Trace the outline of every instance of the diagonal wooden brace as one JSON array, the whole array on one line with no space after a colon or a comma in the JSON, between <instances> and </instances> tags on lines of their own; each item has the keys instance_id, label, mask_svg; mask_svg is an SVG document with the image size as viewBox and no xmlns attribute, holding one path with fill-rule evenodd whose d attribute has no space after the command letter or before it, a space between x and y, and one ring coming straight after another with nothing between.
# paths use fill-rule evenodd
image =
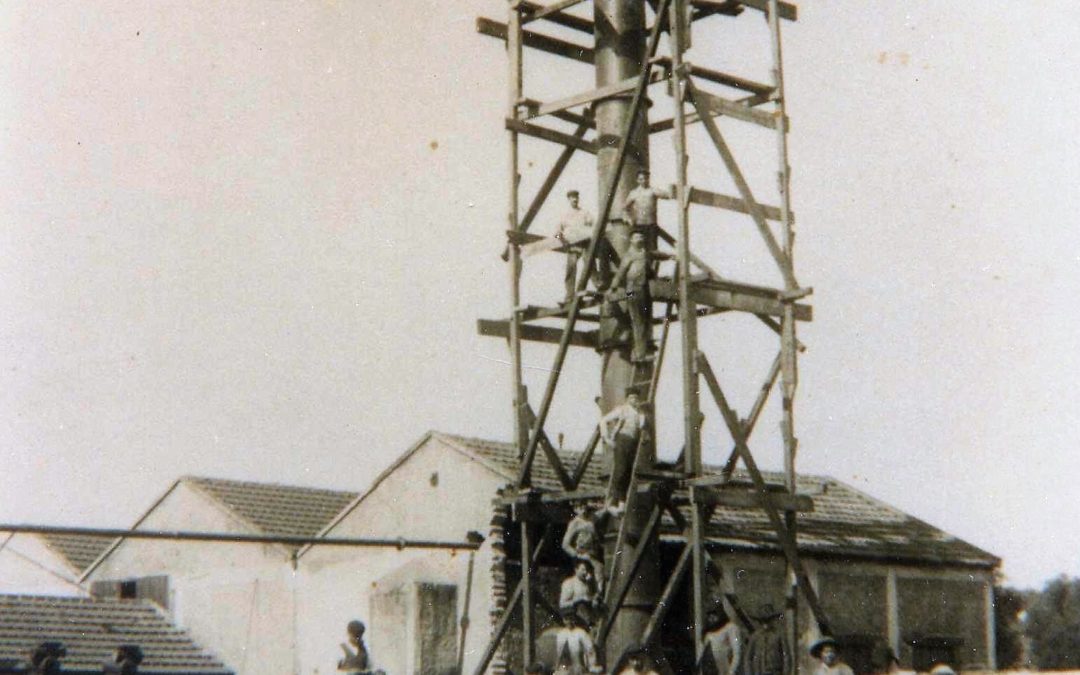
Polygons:
<instances>
[{"instance_id":1,"label":"diagonal wooden brace","mask_svg":"<svg viewBox=\"0 0 1080 675\"><path fill-rule=\"evenodd\" d=\"M723 393L715 374L704 354L698 351L697 358L698 367L706 382L735 442L738 453L751 476L752 481L761 498L764 510L774 530L783 551L796 576L800 588L816 620L824 633L828 632L828 621L819 600L799 557L796 543L794 537L770 499L767 487L755 460L750 452L742 426Z\"/></svg>"},{"instance_id":2,"label":"diagonal wooden brace","mask_svg":"<svg viewBox=\"0 0 1080 675\"><path fill-rule=\"evenodd\" d=\"M473 675L483 675L495 654L499 645L510 625L514 612L520 604L524 593L525 582L523 578L517 584L494 630L492 638L484 652L475 670ZM550 537L551 529L549 525L545 530L532 555L530 566L536 565L544 548Z\"/></svg>"},{"instance_id":3,"label":"diagonal wooden brace","mask_svg":"<svg viewBox=\"0 0 1080 675\"><path fill-rule=\"evenodd\" d=\"M688 80L687 84L689 96L700 116L701 120L723 161L736 186L745 205L756 225L789 288L799 288L798 284L792 272L792 267L789 259L776 240L766 220L763 209L754 197L751 190L712 116L699 99L698 92L692 81Z\"/></svg>"}]
</instances>

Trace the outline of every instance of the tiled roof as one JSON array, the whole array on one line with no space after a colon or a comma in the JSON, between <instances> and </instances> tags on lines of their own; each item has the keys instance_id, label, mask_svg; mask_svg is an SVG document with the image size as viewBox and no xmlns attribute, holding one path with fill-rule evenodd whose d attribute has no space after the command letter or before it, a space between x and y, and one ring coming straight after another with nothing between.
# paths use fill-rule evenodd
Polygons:
<instances>
[{"instance_id":1,"label":"tiled roof","mask_svg":"<svg viewBox=\"0 0 1080 675\"><path fill-rule=\"evenodd\" d=\"M48 547L60 556L75 572L80 573L90 566L109 546L116 539L108 537L77 535L44 534L39 535Z\"/></svg>"},{"instance_id":2,"label":"tiled roof","mask_svg":"<svg viewBox=\"0 0 1080 675\"><path fill-rule=\"evenodd\" d=\"M225 675L233 672L218 660L195 645L186 633L176 628L163 617L151 602L139 600L115 600L62 597L0 595L0 664L9 667L27 663L30 653L44 641L58 641L64 645L68 654L61 660L64 672L100 672L103 662L112 660L116 647L126 644L137 644L143 651L144 659L139 668L140 673L201 674Z\"/></svg>"},{"instance_id":3,"label":"tiled roof","mask_svg":"<svg viewBox=\"0 0 1080 675\"><path fill-rule=\"evenodd\" d=\"M799 550L812 554L879 558L936 563L990 566L998 564L999 558L830 477L799 474L796 491L811 497L814 503L814 511L799 514L797 528ZM708 533L710 541L735 547L778 550L778 543L765 513L760 509L717 507L709 524ZM494 470L510 478L516 476L519 465L515 448L509 444L435 432L434 436L471 454ZM533 466L533 485L540 489L557 490L559 485L545 458L539 452ZM600 478L601 461L592 461L587 469L580 487L584 489L603 489L604 485ZM571 472L580 456L578 452L560 451L564 465ZM762 472L767 483L783 484L783 474L776 472ZM736 480L750 478L741 472L736 474ZM669 534L674 533L673 523L668 522ZM707 471L718 472L720 467L707 467Z\"/></svg>"},{"instance_id":4,"label":"tiled roof","mask_svg":"<svg viewBox=\"0 0 1080 675\"><path fill-rule=\"evenodd\" d=\"M315 536L357 497L357 493L349 492L197 477L186 477L181 480L192 485L209 495L264 534L294 536Z\"/></svg>"}]
</instances>

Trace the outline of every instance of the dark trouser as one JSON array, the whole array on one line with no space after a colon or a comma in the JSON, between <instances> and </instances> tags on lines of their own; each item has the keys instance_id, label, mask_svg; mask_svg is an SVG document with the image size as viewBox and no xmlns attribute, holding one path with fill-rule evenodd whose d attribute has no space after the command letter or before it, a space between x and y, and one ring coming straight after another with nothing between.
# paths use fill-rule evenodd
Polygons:
<instances>
[{"instance_id":1,"label":"dark trouser","mask_svg":"<svg viewBox=\"0 0 1080 675\"><path fill-rule=\"evenodd\" d=\"M577 274L577 270L578 264L583 252L580 248L573 247L566 250L566 268L564 280L565 286L565 299L566 303L571 302L576 292Z\"/></svg>"},{"instance_id":2,"label":"dark trouser","mask_svg":"<svg viewBox=\"0 0 1080 675\"><path fill-rule=\"evenodd\" d=\"M616 434L610 453L611 471L608 494L609 500L615 502L625 501L631 480L635 456L637 449L639 437L620 434Z\"/></svg>"},{"instance_id":3,"label":"dark trouser","mask_svg":"<svg viewBox=\"0 0 1080 675\"><path fill-rule=\"evenodd\" d=\"M647 360L651 326L651 301L647 284L627 286L627 310L630 317L632 332L632 343L631 362L639 362Z\"/></svg>"}]
</instances>

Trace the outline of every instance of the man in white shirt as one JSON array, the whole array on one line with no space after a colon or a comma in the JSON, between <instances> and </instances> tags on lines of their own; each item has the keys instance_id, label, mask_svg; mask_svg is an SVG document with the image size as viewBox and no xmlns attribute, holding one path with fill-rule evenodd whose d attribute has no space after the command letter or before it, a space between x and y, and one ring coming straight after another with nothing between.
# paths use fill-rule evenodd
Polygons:
<instances>
[{"instance_id":1,"label":"man in white shirt","mask_svg":"<svg viewBox=\"0 0 1080 675\"><path fill-rule=\"evenodd\" d=\"M635 231L642 231L646 236L649 250L656 250L657 229L658 225L657 208L658 199L674 199L673 189L659 189L651 186L648 172L644 170L639 170L636 177L637 186L629 193L624 203L624 216Z\"/></svg>"},{"instance_id":2,"label":"man in white shirt","mask_svg":"<svg viewBox=\"0 0 1080 675\"><path fill-rule=\"evenodd\" d=\"M565 298L564 303L569 305L576 291L578 264L591 237L594 224L593 216L587 211L579 207L580 198L578 190L570 190L567 194L569 209L562 217L554 236L566 247Z\"/></svg>"},{"instance_id":3,"label":"man in white shirt","mask_svg":"<svg viewBox=\"0 0 1080 675\"><path fill-rule=\"evenodd\" d=\"M635 457L642 433L646 430L647 420L639 394L631 391L627 395L624 403L614 408L601 419L600 426L602 437L606 445L611 474L609 482L608 501L609 506L621 504L625 501L631 479Z\"/></svg>"}]
</instances>

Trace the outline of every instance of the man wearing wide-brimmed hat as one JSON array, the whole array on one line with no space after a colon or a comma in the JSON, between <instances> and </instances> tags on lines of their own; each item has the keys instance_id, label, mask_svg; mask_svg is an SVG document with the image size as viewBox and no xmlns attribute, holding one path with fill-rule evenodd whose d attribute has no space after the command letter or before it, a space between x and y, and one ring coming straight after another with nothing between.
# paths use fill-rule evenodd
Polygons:
<instances>
[{"instance_id":1,"label":"man wearing wide-brimmed hat","mask_svg":"<svg viewBox=\"0 0 1080 675\"><path fill-rule=\"evenodd\" d=\"M809 650L812 657L818 659L822 662L815 671L814 675L854 675L852 669L840 659L837 642L831 637L825 636L814 643Z\"/></svg>"}]
</instances>

